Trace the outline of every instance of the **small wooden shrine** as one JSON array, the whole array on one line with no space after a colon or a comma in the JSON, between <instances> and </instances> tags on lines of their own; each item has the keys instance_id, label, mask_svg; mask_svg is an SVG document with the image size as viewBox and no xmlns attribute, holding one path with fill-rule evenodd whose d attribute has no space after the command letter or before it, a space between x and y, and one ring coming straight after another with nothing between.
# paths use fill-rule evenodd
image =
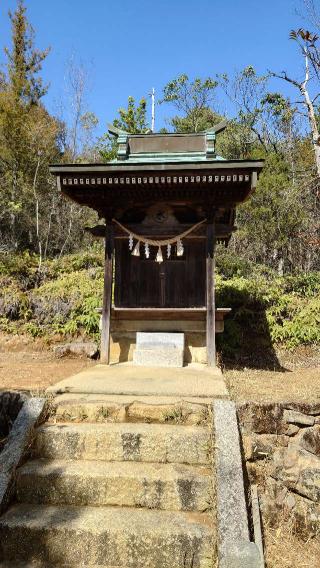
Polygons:
<instances>
[{"instance_id":1,"label":"small wooden shrine","mask_svg":"<svg viewBox=\"0 0 320 568\"><path fill-rule=\"evenodd\" d=\"M101 345L101 361L110 363L110 332L167 331L203 332L207 353L207 365L216 365L215 336L226 310L215 310L214 259L216 242L222 242L227 245L235 228L235 207L246 200L254 190L264 161L254 160L226 160L215 154L216 135L227 126L222 123L207 131L194 134L130 134L110 127L110 132L118 138L117 160L102 164L66 164L51 166L51 172L57 176L57 183L63 194L79 204L92 207L105 222L90 229L93 235L105 238L105 261Z\"/></svg>"}]
</instances>

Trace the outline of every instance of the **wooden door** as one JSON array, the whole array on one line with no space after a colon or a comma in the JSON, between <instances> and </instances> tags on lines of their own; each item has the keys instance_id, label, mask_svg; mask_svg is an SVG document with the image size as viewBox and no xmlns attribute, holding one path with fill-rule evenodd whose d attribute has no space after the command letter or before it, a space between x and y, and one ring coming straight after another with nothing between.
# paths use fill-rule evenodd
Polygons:
<instances>
[{"instance_id":1,"label":"wooden door","mask_svg":"<svg viewBox=\"0 0 320 568\"><path fill-rule=\"evenodd\" d=\"M184 243L185 251L183 257L177 257L174 248L169 259L165 258L165 248L162 249L164 260L163 264L155 262L156 251L152 246L149 260L145 258L142 246L140 257L134 257L128 249L128 243L125 239L116 241L115 275L115 306L131 308L188 308L205 306L205 242L191 239Z\"/></svg>"}]
</instances>

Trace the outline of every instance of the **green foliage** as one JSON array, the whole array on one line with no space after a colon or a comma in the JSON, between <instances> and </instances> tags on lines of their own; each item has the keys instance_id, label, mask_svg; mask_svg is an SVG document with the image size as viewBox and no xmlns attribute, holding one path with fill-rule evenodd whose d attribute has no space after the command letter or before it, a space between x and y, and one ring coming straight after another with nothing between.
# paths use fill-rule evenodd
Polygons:
<instances>
[{"instance_id":1,"label":"green foliage","mask_svg":"<svg viewBox=\"0 0 320 568\"><path fill-rule=\"evenodd\" d=\"M137 105L134 99L131 95L128 99L128 105L126 109L122 108L118 109L119 117L113 120L113 126L120 130L133 134L146 133L149 129L147 118L147 104L145 99L143 97ZM117 138L114 136L107 133L98 139L97 146L98 151L103 160L107 162L116 158L117 152Z\"/></svg>"},{"instance_id":2,"label":"green foliage","mask_svg":"<svg viewBox=\"0 0 320 568\"><path fill-rule=\"evenodd\" d=\"M174 117L169 121L174 130L178 132L199 132L211 126L220 120L216 120L218 115L212 110L210 106L214 98L214 93L217 86L218 82L210 77L203 79L197 77L192 82L186 74L182 74L168 83L163 90L163 97L159 104L170 103L183 115Z\"/></svg>"},{"instance_id":3,"label":"green foliage","mask_svg":"<svg viewBox=\"0 0 320 568\"><path fill-rule=\"evenodd\" d=\"M296 276L278 277L270 271L264 272L263 267L251 273L250 277L231 275L230 265L227 265L228 279L221 275L217 275L217 305L223 307L231 307L232 311L226 322L225 331L218 339L222 352L228 357L239 356L241 350L270 349L276 345L281 345L290 349L301 345L320 344L320 273L300 274ZM235 265L235 275L239 269Z\"/></svg>"},{"instance_id":4,"label":"green foliage","mask_svg":"<svg viewBox=\"0 0 320 568\"><path fill-rule=\"evenodd\" d=\"M204 131L212 127L221 121L221 117L215 112L209 108L205 108L192 110L188 115L184 117L176 116L171 119L171 124L175 132L187 133L194 132L194 131L199 132Z\"/></svg>"},{"instance_id":5,"label":"green foliage","mask_svg":"<svg viewBox=\"0 0 320 568\"><path fill-rule=\"evenodd\" d=\"M34 48L34 31L27 19L26 14L26 8L24 5L23 0L19 0L16 10L13 14L9 11L9 15L12 26L12 49L4 48L8 59L8 69L11 87L16 100L34 104L38 104L40 98L46 94L48 86L44 86L41 77L37 76L42 67L42 63L49 53L49 49L42 51Z\"/></svg>"},{"instance_id":6,"label":"green foliage","mask_svg":"<svg viewBox=\"0 0 320 568\"><path fill-rule=\"evenodd\" d=\"M263 265L258 265L238 259L228 251L218 247L217 256L216 294L217 307L230 307L232 311L225 321L225 332L217 335L219 348L225 357L234 358L253 351L272 351L273 346L280 345L291 349L301 345L320 344L320 272L304 273L282 277ZM99 334L99 314L96 309L102 307L103 277L103 249L99 247L94 251L80 253L45 262L40 277L37 270L38 258L33 255L1 255L0 260L0 284L2 292L0 298L0 329L4 332L27 333L35 337L42 336L50 339L56 334L63 336L85 335L97 338Z\"/></svg>"},{"instance_id":7,"label":"green foliage","mask_svg":"<svg viewBox=\"0 0 320 568\"><path fill-rule=\"evenodd\" d=\"M27 254L19 255L4 255L0 262L0 284L2 291L0 299L0 329L6 332L30 333L33 337L42 336L50 337L55 334L68 335L75 335L82 333L93 336L97 335L99 331L99 314L95 309L102 306L103 274L103 252L98 250L90 253L86 251L77 255L71 255L45 262L39 275L37 267L38 261L37 257Z\"/></svg>"},{"instance_id":8,"label":"green foliage","mask_svg":"<svg viewBox=\"0 0 320 568\"><path fill-rule=\"evenodd\" d=\"M146 116L147 106L146 101L143 97L136 106L135 100L132 96L128 96L128 105L126 109L122 108L118 109L119 117L113 121L113 125L117 128L126 132L133 134L145 133L148 129L147 117Z\"/></svg>"},{"instance_id":9,"label":"green foliage","mask_svg":"<svg viewBox=\"0 0 320 568\"><path fill-rule=\"evenodd\" d=\"M71 154L68 149L65 124L50 115L40 100L47 90L40 77L41 66L48 52L38 50L34 45L34 34L26 15L24 4L20 1L14 14L10 14L12 25L12 48L6 49L7 59L6 74L0 73L0 249L14 252L27 250L40 254L39 264L49 256L57 255L79 247L85 240L83 227L94 215L83 209L62 199L55 180L49 172L49 164L70 159ZM87 141L95 122L95 117L90 113L81 113L78 118L79 132L81 127ZM78 97L83 97L83 85L76 82L72 85L78 88ZM80 157L73 154L76 161Z\"/></svg>"}]
</instances>

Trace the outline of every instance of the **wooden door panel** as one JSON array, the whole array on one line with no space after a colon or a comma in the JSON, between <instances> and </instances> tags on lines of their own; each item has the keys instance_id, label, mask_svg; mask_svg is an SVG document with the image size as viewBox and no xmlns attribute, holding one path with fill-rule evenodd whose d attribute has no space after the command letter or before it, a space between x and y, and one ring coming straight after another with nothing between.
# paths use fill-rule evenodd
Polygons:
<instances>
[{"instance_id":1,"label":"wooden door panel","mask_svg":"<svg viewBox=\"0 0 320 568\"><path fill-rule=\"evenodd\" d=\"M136 308L157 307L178 308L201 307L205 305L205 242L189 241L185 244L185 252L183 257L176 258L175 252L169 260L165 258L163 263L159 264L155 260L156 251L152 249L152 254L149 260L145 258L141 247L141 257L133 257L129 251L127 241L118 240L116 244L115 283L115 306L119 307Z\"/></svg>"}]
</instances>

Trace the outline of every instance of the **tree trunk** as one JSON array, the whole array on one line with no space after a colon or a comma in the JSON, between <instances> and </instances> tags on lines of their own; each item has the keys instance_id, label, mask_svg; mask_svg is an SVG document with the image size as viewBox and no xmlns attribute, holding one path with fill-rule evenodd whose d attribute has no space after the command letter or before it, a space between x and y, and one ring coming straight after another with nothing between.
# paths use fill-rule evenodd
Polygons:
<instances>
[{"instance_id":1,"label":"tree trunk","mask_svg":"<svg viewBox=\"0 0 320 568\"><path fill-rule=\"evenodd\" d=\"M300 85L300 91L304 98L307 109L308 117L311 131L312 135L312 140L314 151L317 174L320 178L320 139L318 126L313 103L310 97L308 90L306 86L309 79L308 57L305 53L306 67L306 78L304 82Z\"/></svg>"}]
</instances>

